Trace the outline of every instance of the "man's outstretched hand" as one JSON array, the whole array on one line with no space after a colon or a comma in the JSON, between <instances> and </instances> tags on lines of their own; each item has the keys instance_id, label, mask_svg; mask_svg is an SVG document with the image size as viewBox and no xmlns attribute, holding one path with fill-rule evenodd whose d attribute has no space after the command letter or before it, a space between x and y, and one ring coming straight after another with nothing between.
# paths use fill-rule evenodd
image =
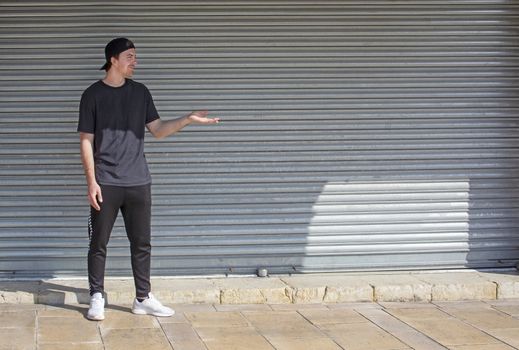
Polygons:
<instances>
[{"instance_id":1,"label":"man's outstretched hand","mask_svg":"<svg viewBox=\"0 0 519 350\"><path fill-rule=\"evenodd\" d=\"M220 122L220 118L207 118L208 111L203 110L201 111L192 111L189 115L181 117L176 119L168 120L163 121L162 119L158 118L151 122L145 125L154 137L160 139L173 134L179 131L191 123L196 124L216 124Z\"/></svg>"},{"instance_id":2,"label":"man's outstretched hand","mask_svg":"<svg viewBox=\"0 0 519 350\"><path fill-rule=\"evenodd\" d=\"M204 110L200 111L193 111L188 117L189 120L194 123L199 124L215 124L220 122L220 118L207 118L208 111L207 110Z\"/></svg>"}]
</instances>

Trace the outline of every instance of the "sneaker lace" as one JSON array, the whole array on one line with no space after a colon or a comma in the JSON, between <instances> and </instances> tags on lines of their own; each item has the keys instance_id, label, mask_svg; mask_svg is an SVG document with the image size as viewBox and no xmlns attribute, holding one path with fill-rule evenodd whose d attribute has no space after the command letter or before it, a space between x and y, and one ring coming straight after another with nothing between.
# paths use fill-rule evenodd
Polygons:
<instances>
[{"instance_id":1,"label":"sneaker lace","mask_svg":"<svg viewBox=\"0 0 519 350\"><path fill-rule=\"evenodd\" d=\"M92 298L90 303L91 307L98 308L100 308L104 306L104 300L100 298Z\"/></svg>"}]
</instances>

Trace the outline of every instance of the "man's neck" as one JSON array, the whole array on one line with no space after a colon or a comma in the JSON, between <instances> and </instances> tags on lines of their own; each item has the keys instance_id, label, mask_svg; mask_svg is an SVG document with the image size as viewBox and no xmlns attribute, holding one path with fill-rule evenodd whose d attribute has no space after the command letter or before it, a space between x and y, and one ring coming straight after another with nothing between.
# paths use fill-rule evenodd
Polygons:
<instances>
[{"instance_id":1,"label":"man's neck","mask_svg":"<svg viewBox=\"0 0 519 350\"><path fill-rule=\"evenodd\" d=\"M103 80L104 83L110 86L115 87L119 87L125 84L125 77L119 74L113 73L110 69L106 74L105 78Z\"/></svg>"}]
</instances>

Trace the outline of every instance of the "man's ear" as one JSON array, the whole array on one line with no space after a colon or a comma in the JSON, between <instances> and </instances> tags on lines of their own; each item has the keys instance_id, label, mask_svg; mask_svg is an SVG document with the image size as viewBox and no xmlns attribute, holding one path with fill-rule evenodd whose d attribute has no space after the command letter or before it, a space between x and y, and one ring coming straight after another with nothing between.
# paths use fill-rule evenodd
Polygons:
<instances>
[{"instance_id":1,"label":"man's ear","mask_svg":"<svg viewBox=\"0 0 519 350\"><path fill-rule=\"evenodd\" d=\"M113 66L118 59L116 58L118 57L112 56L110 59L112 66Z\"/></svg>"}]
</instances>

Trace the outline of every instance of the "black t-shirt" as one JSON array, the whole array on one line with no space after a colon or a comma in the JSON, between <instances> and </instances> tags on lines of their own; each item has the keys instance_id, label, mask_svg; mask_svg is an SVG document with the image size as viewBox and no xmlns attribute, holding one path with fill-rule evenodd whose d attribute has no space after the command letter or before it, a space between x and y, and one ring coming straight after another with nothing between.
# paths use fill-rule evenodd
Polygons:
<instances>
[{"instance_id":1,"label":"black t-shirt","mask_svg":"<svg viewBox=\"0 0 519 350\"><path fill-rule=\"evenodd\" d=\"M78 132L82 132L94 134L94 158L96 179L100 184L122 186L137 186L151 183L151 178L144 154L144 145L145 125L159 118L150 93L146 86L127 78L123 86L117 87L112 87L99 80L85 90L81 98L78 128Z\"/></svg>"}]
</instances>

